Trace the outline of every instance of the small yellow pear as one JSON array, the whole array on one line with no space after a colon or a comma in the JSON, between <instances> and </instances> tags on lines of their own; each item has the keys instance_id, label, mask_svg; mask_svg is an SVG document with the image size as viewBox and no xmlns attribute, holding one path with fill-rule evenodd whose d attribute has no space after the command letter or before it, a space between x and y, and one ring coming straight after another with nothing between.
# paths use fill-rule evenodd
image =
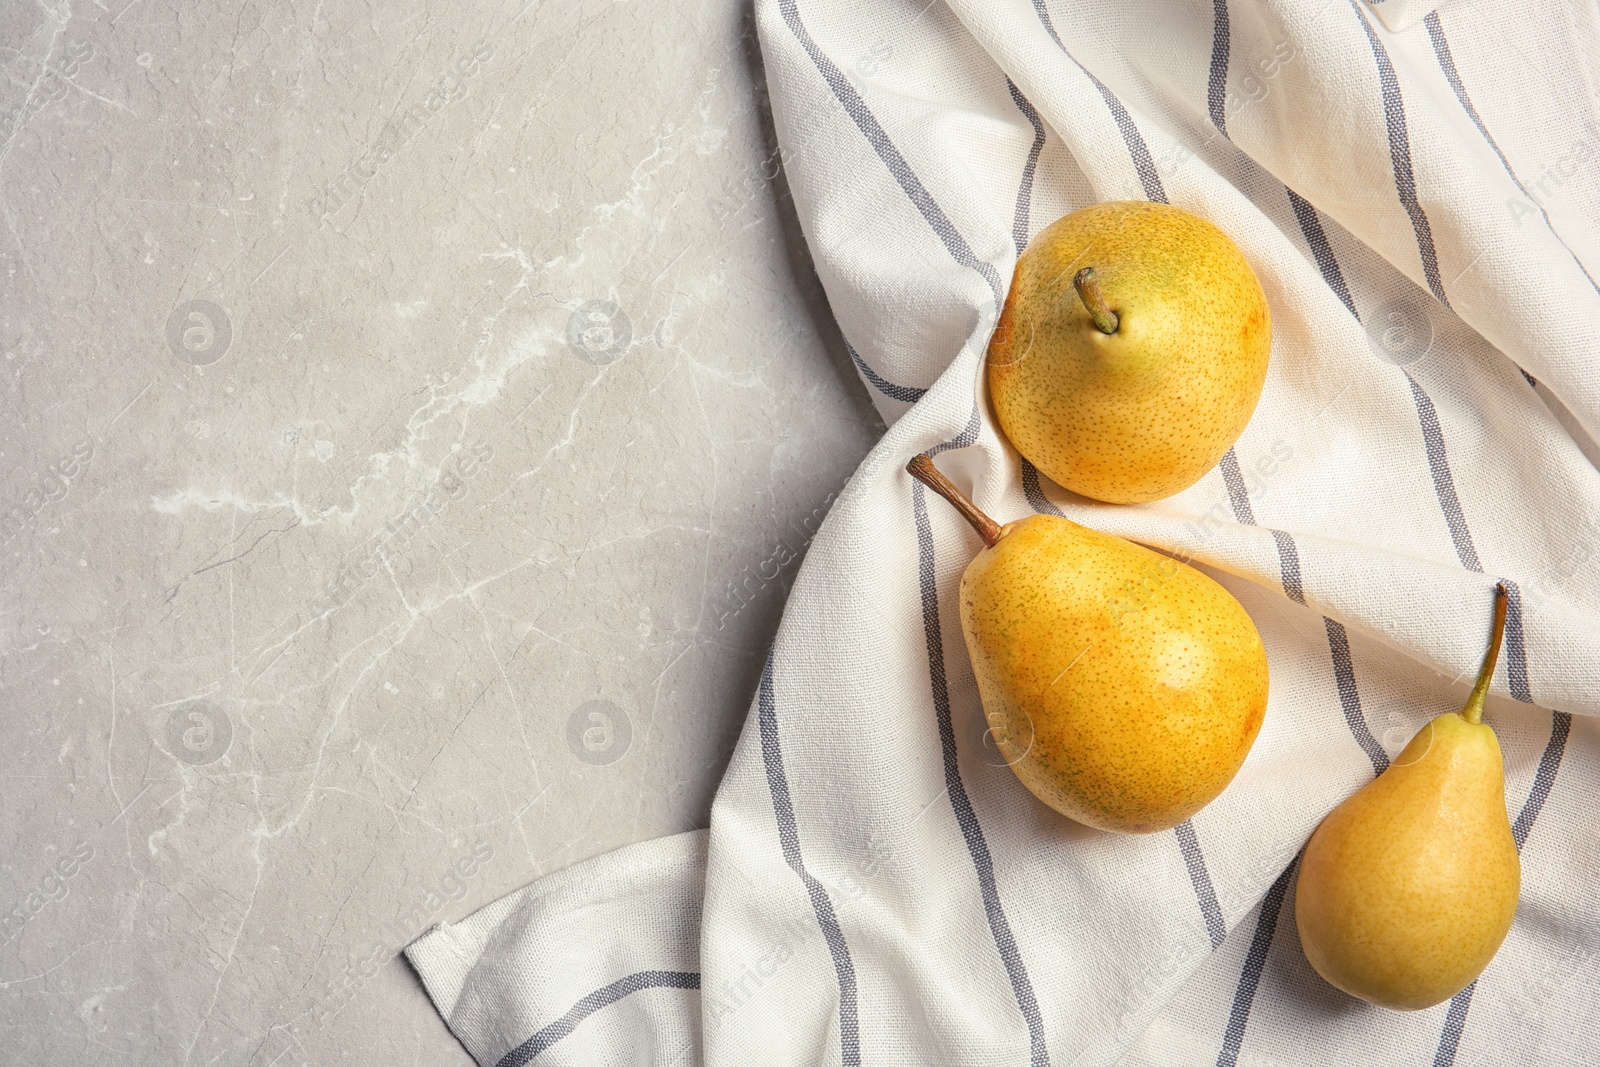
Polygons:
<instances>
[{"instance_id":1,"label":"small yellow pear","mask_svg":"<svg viewBox=\"0 0 1600 1067\"><path fill-rule=\"evenodd\" d=\"M1242 765L1264 720L1268 691L1267 661L1259 633L1241 604L1220 585L1193 567L1122 539L1055 516L1034 515L1001 527L982 513L922 455L907 468L961 511L986 542L963 575L959 597L962 627L986 717L998 748L1026 787L1046 804L1083 825L1125 833L1164 831L1184 821L1221 793Z\"/></svg>"},{"instance_id":2,"label":"small yellow pear","mask_svg":"<svg viewBox=\"0 0 1600 1067\"><path fill-rule=\"evenodd\" d=\"M1021 254L986 356L987 382L997 422L1019 452L1064 489L1113 503L1145 502L1179 493L1211 470L1242 433L1262 393L1271 347L1271 317L1262 287L1241 251L1218 227L1194 214L1165 204L1127 201L1096 204L1063 217L1041 231Z\"/></svg>"},{"instance_id":3,"label":"small yellow pear","mask_svg":"<svg viewBox=\"0 0 1600 1067\"><path fill-rule=\"evenodd\" d=\"M1494 731L1480 719L1504 631L1507 593L1504 585L1497 587L1490 645L1471 696L1461 712L1442 714L1425 725L1383 773L1333 810L1312 835L1301 862L1295 912L1302 945L1308 961L1331 985L1372 1004L1398 1010L1426 1009L1454 996L1481 975L1511 928L1520 890L1520 859L1506 810L1502 754Z\"/></svg>"}]
</instances>

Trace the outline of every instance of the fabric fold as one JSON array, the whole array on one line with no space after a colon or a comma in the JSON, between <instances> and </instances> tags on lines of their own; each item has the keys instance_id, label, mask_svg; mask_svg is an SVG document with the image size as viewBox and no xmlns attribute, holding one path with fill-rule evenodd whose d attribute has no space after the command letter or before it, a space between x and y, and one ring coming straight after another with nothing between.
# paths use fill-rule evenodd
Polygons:
<instances>
[{"instance_id":1,"label":"fabric fold","mask_svg":"<svg viewBox=\"0 0 1600 1067\"><path fill-rule=\"evenodd\" d=\"M485 1067L615 1062L624 1054L630 1062L691 1065L700 1062L699 933L707 833L696 831L629 846L549 875L454 924L439 924L404 950L434 1004L468 1052Z\"/></svg>"}]
</instances>

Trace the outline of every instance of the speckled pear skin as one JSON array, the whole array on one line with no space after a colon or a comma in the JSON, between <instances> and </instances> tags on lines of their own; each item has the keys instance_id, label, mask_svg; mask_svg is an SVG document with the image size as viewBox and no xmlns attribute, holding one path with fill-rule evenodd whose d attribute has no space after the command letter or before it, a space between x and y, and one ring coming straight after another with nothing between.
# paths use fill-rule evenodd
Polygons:
<instances>
[{"instance_id":1,"label":"speckled pear skin","mask_svg":"<svg viewBox=\"0 0 1600 1067\"><path fill-rule=\"evenodd\" d=\"M1425 725L1384 773L1334 809L1313 834L1302 858L1296 900L1296 920L1307 961L1332 985L1374 1005L1401 1010L1425 1009L1448 1000L1478 977L1496 953L1512 925L1520 890L1520 862L1505 805L1503 759L1496 735L1487 724L1472 724L1452 711Z\"/></svg>"},{"instance_id":2,"label":"speckled pear skin","mask_svg":"<svg viewBox=\"0 0 1600 1067\"><path fill-rule=\"evenodd\" d=\"M960 590L960 618L985 713L998 748L1025 785L1046 805L1084 825L1117 832L1140 833L1166 830L1184 821L1221 793L1242 765L1263 722L1268 694L1268 666L1259 633L1241 604L1216 582L1192 567L1125 540L1052 515L1035 515L1007 525L995 545L980 551L964 572Z\"/></svg>"},{"instance_id":3,"label":"speckled pear skin","mask_svg":"<svg viewBox=\"0 0 1600 1067\"><path fill-rule=\"evenodd\" d=\"M987 356L987 382L997 421L1018 451L1059 485L1078 494L1112 503L1146 502L1169 496L1190 486L1211 470L1242 433L1262 393L1271 347L1271 317L1262 287L1238 247L1217 226L1185 210L1158 203L1123 201L1092 205L1061 218L1039 233L1020 256ZM1121 317L1116 334L1097 330L1071 282L1078 269L1094 266L1109 307Z\"/></svg>"}]
</instances>

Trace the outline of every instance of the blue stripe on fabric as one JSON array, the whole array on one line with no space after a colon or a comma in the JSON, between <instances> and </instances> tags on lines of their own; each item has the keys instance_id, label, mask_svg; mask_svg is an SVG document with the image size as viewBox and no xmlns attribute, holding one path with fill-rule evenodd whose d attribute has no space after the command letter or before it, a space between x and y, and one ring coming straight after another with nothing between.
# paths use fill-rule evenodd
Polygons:
<instances>
[{"instance_id":1,"label":"blue stripe on fabric","mask_svg":"<svg viewBox=\"0 0 1600 1067\"><path fill-rule=\"evenodd\" d=\"M1342 624L1323 617L1342 711L1354 738L1373 764L1375 774L1381 774L1389 762L1387 755L1372 735L1362 709L1346 630ZM1358 321L1353 300L1316 209L1286 184L1285 190L1301 229L1325 282ZM1292 536L1285 531L1270 529L1279 555L1281 580L1286 596L1298 603L1305 604L1302 574L1297 546ZM1231 447L1219 465L1237 521L1253 526L1256 521L1235 451ZM1216 69L1217 56L1213 53L1213 73ZM1219 39L1226 35L1222 32L1213 36Z\"/></svg>"},{"instance_id":2,"label":"blue stripe on fabric","mask_svg":"<svg viewBox=\"0 0 1600 1067\"><path fill-rule=\"evenodd\" d=\"M1459 559L1467 570L1482 573L1482 567L1456 491L1435 406L1428 395L1410 374L1406 374L1418 414L1430 471L1436 494Z\"/></svg>"},{"instance_id":3,"label":"blue stripe on fabric","mask_svg":"<svg viewBox=\"0 0 1600 1067\"><path fill-rule=\"evenodd\" d=\"M1246 525L1257 525L1235 449L1231 445L1218 464L1237 521Z\"/></svg>"},{"instance_id":4,"label":"blue stripe on fabric","mask_svg":"<svg viewBox=\"0 0 1600 1067\"><path fill-rule=\"evenodd\" d=\"M779 8L787 25L866 140L955 260L980 274L990 286L997 308L1004 302L1004 292L999 275L993 265L978 259L965 239L926 189L848 79L814 42L802 22L796 0L779 0Z\"/></svg>"},{"instance_id":5,"label":"blue stripe on fabric","mask_svg":"<svg viewBox=\"0 0 1600 1067\"><path fill-rule=\"evenodd\" d=\"M1484 569L1457 493L1436 408L1427 393L1410 374L1405 373L1417 410L1435 493L1459 560L1465 569L1482 574ZM1514 698L1525 703L1533 703L1529 678L1524 623L1524 607L1519 586L1514 581L1504 580L1508 590L1508 602L1505 647L1505 667L1509 690Z\"/></svg>"},{"instance_id":6,"label":"blue stripe on fabric","mask_svg":"<svg viewBox=\"0 0 1600 1067\"><path fill-rule=\"evenodd\" d=\"M1091 82L1103 98L1123 138L1148 200L1167 203L1167 197L1147 144L1124 105L1114 93L1067 50L1055 28L1045 0L1033 0L1033 6L1037 16L1053 41L1063 53Z\"/></svg>"},{"instance_id":7,"label":"blue stripe on fabric","mask_svg":"<svg viewBox=\"0 0 1600 1067\"><path fill-rule=\"evenodd\" d=\"M1372 48L1384 88L1386 116L1399 195L1411 217L1431 289L1442 304L1449 305L1438 276L1437 260L1426 215L1416 197L1400 89L1387 55L1358 6L1351 0ZM1419 415L1436 493L1459 556L1467 570L1483 571L1456 493L1435 408L1418 383L1407 374ZM1220 1067L1231 1067L1237 1062L1255 993L1272 939L1266 901L1238 988L1218 1063ZM1380 775L1389 760L1371 735L1360 708L1346 630L1340 623L1325 619L1345 719ZM1360 318L1316 209L1288 186L1284 188L1324 281L1359 322ZM1551 738L1541 759L1531 794L1512 829L1519 851L1553 785L1570 728L1570 714L1553 712ZM1507 580L1509 599L1507 618L1507 676L1513 697L1530 703L1520 588ZM1436 1067L1452 1066L1476 982L1453 998L1434 1063ZM1454 68L1435 13L1425 18L1442 66L1461 102L1510 173L1511 169L1476 113ZM1286 595L1304 604L1298 554L1291 536L1274 529ZM1242 496L1224 463L1223 475L1236 508ZM1274 921L1290 871L1286 870L1272 889L1279 894L1272 909ZM1211 76L1214 84L1217 70L1216 42L1227 33L1220 26L1215 34ZM1212 120L1225 135L1225 123ZM1224 0L1215 0L1225 17Z\"/></svg>"},{"instance_id":8,"label":"blue stripe on fabric","mask_svg":"<svg viewBox=\"0 0 1600 1067\"><path fill-rule=\"evenodd\" d=\"M1346 629L1341 623L1324 617L1325 626L1342 710L1354 738L1373 763L1375 774L1381 774L1389 762L1387 755L1370 732L1360 701ZM1271 530L1279 552L1281 580L1287 596L1304 604L1297 548L1291 536L1283 531ZM1256 523L1235 453L1231 448L1220 465L1238 522L1249 525Z\"/></svg>"},{"instance_id":9,"label":"blue stripe on fabric","mask_svg":"<svg viewBox=\"0 0 1600 1067\"><path fill-rule=\"evenodd\" d=\"M1389 762L1387 755L1372 735L1362 709L1346 630L1340 622L1324 617L1325 625L1342 711L1353 736L1374 765L1374 774L1381 774ZM1271 530L1279 552L1281 582L1287 595L1303 604L1304 600L1297 548L1291 536L1283 531ZM1219 463L1238 522L1248 525L1256 523L1235 453L1231 448Z\"/></svg>"},{"instance_id":10,"label":"blue stripe on fabric","mask_svg":"<svg viewBox=\"0 0 1600 1067\"><path fill-rule=\"evenodd\" d=\"M1326 634L1334 667L1336 684L1342 711L1352 735L1371 761L1375 775L1381 774L1388 766L1390 761L1386 753L1373 736L1365 719L1359 696L1346 629L1342 624L1324 616Z\"/></svg>"},{"instance_id":11,"label":"blue stripe on fabric","mask_svg":"<svg viewBox=\"0 0 1600 1067\"><path fill-rule=\"evenodd\" d=\"M1015 248L1020 257L1028 242L1029 234L1032 189L1036 170L1046 139L1045 128L1036 110L1007 76L1006 84L1014 103L1030 123L1034 131L1034 137L1019 186L1014 214L1012 233Z\"/></svg>"},{"instance_id":12,"label":"blue stripe on fabric","mask_svg":"<svg viewBox=\"0 0 1600 1067\"><path fill-rule=\"evenodd\" d=\"M1546 208L1533 199L1484 123L1469 95L1455 63L1437 11L1428 14L1424 19L1438 63L1461 105L1485 140L1499 159L1502 166L1524 196L1535 203L1550 232L1568 253L1593 288L1600 294L1600 287L1576 254L1555 229ZM1533 380L1524 370L1523 375L1533 384Z\"/></svg>"},{"instance_id":13,"label":"blue stripe on fabric","mask_svg":"<svg viewBox=\"0 0 1600 1067\"><path fill-rule=\"evenodd\" d=\"M1048 1067L1050 1060L1040 1010L1020 952L1000 900L992 856L960 774L944 660L935 571L934 548L924 486L915 480L912 485L913 512L917 532L919 584L930 680L939 731L947 793L977 875L988 924L1011 983L1016 1001L1029 1030L1031 1067ZM981 418L976 405L967 429L953 440L928 451L932 454L968 446L976 440Z\"/></svg>"},{"instance_id":14,"label":"blue stripe on fabric","mask_svg":"<svg viewBox=\"0 0 1600 1067\"><path fill-rule=\"evenodd\" d=\"M1428 395L1409 373L1405 373L1417 410L1435 492L1459 559L1466 569L1481 573L1483 569L1456 490L1436 408ZM1305 237L1326 283L1340 298L1357 322L1361 321L1316 209L1286 185L1288 194ZM1509 595L1506 638L1506 669L1509 688L1514 698L1524 702L1532 703L1527 664L1523 606L1520 589L1515 582L1506 579ZM1284 542L1280 540L1280 559L1283 554Z\"/></svg>"},{"instance_id":15,"label":"blue stripe on fabric","mask_svg":"<svg viewBox=\"0 0 1600 1067\"><path fill-rule=\"evenodd\" d=\"M1036 14L1051 38L1064 55L1090 80L1102 97L1118 128L1149 200L1162 203L1169 202L1147 144L1128 111L1117 96L1067 50L1056 30L1044 0L1032 0ZM1193 828L1187 822L1173 831L1189 874L1213 949L1220 943L1219 930L1225 935L1225 924L1210 875ZM1024 459L1023 464L1023 484L1025 494L1033 508L1058 515L1062 513L1048 502L1039 486L1037 470Z\"/></svg>"},{"instance_id":16,"label":"blue stripe on fabric","mask_svg":"<svg viewBox=\"0 0 1600 1067\"><path fill-rule=\"evenodd\" d=\"M1408 372L1406 377L1417 411L1435 493L1459 559L1465 569L1480 573L1483 569L1455 485L1436 408L1427 393ZM1361 321L1315 208L1286 187L1303 232L1327 284L1340 298L1357 322ZM1506 579L1509 595L1506 638L1506 669L1509 689L1515 699L1532 703L1527 664L1523 606L1520 589L1515 582ZM1280 540L1280 558L1283 552L1283 544Z\"/></svg>"},{"instance_id":17,"label":"blue stripe on fabric","mask_svg":"<svg viewBox=\"0 0 1600 1067\"><path fill-rule=\"evenodd\" d=\"M1146 142L1137 128L1126 108L1117 96L1095 76L1084 68L1084 72L1100 93L1120 130L1141 181L1147 199L1154 202L1168 203L1168 198Z\"/></svg>"},{"instance_id":18,"label":"blue stripe on fabric","mask_svg":"<svg viewBox=\"0 0 1600 1067\"><path fill-rule=\"evenodd\" d=\"M1257 989L1273 939L1279 910L1294 867L1294 862L1277 879L1264 898L1253 939L1238 984L1218 1061L1219 1067L1234 1067L1242 1046ZM1389 759L1370 734L1360 702L1346 631L1340 623L1324 618L1342 711L1354 738L1373 763L1376 775L1386 767ZM1326 283L1358 321L1354 302L1315 208L1285 184L1285 190L1307 243ZM1226 137L1225 110L1219 104L1219 83L1225 95L1229 45L1226 0L1214 0L1214 37L1207 97L1214 126ZM1281 582L1287 598L1305 605L1302 571L1296 543L1288 532L1269 528L1278 552ZM1237 521L1253 526L1256 522L1235 450L1230 448L1218 465Z\"/></svg>"},{"instance_id":19,"label":"blue stripe on fabric","mask_svg":"<svg viewBox=\"0 0 1600 1067\"><path fill-rule=\"evenodd\" d=\"M1522 703L1534 703L1529 683L1526 658L1526 644L1523 622L1523 605L1519 584L1509 580L1504 580L1508 593L1507 618L1505 638L1507 658L1506 666L1508 686L1513 697Z\"/></svg>"},{"instance_id":20,"label":"blue stripe on fabric","mask_svg":"<svg viewBox=\"0 0 1600 1067\"><path fill-rule=\"evenodd\" d=\"M497 1067L522 1067L574 1031L578 1025L595 1012L643 989L654 988L701 989L701 975L693 972L667 971L641 971L627 976L585 996L560 1018L540 1030L522 1044L508 1052L498 1062Z\"/></svg>"},{"instance_id":21,"label":"blue stripe on fabric","mask_svg":"<svg viewBox=\"0 0 1600 1067\"><path fill-rule=\"evenodd\" d=\"M1173 829L1199 904L1212 949L1219 947L1226 938L1227 931L1225 922L1192 820L1186 820Z\"/></svg>"},{"instance_id":22,"label":"blue stripe on fabric","mask_svg":"<svg viewBox=\"0 0 1600 1067\"><path fill-rule=\"evenodd\" d=\"M1388 764L1387 756L1373 739L1360 704L1347 638L1343 625L1325 618L1341 705L1355 739L1372 760L1377 774ZM1315 207L1287 185L1283 186L1305 239L1327 285L1358 320L1354 302ZM1220 132L1227 136L1226 126L1214 103L1219 82L1225 87L1228 65L1229 37L1226 0L1215 0L1213 48L1209 94L1213 109L1212 120ZM1297 545L1292 536L1285 531L1269 528L1278 552L1281 582L1286 596L1297 603L1305 604L1303 581ZM1256 525L1256 521L1235 449L1230 448L1219 465L1235 516L1241 524Z\"/></svg>"},{"instance_id":23,"label":"blue stripe on fabric","mask_svg":"<svg viewBox=\"0 0 1600 1067\"><path fill-rule=\"evenodd\" d=\"M1552 715L1551 734L1539 762L1529 796L1512 827L1513 836L1520 853L1554 785L1569 737L1572 720L1570 713L1554 711Z\"/></svg>"},{"instance_id":24,"label":"blue stripe on fabric","mask_svg":"<svg viewBox=\"0 0 1600 1067\"><path fill-rule=\"evenodd\" d=\"M1372 763L1375 775L1383 772L1389 764L1389 758L1372 734L1362 708L1346 628L1340 623L1324 616L1325 627L1342 712L1353 737ZM1361 322L1348 287L1315 207L1285 186L1303 234L1327 285L1340 298L1356 321ZM1300 595L1296 599L1303 603L1298 554L1294 551L1294 583ZM1288 534L1283 534L1279 542L1280 564L1285 561L1285 544L1293 546ZM1285 575L1286 593L1290 579Z\"/></svg>"},{"instance_id":25,"label":"blue stripe on fabric","mask_svg":"<svg viewBox=\"0 0 1600 1067\"><path fill-rule=\"evenodd\" d=\"M955 815L976 870L987 919L1029 1031L1031 1063L1042 1067L1050 1062L1044 1039L1042 1018L1018 948L999 898L992 857L960 775L942 649L942 639L934 581L931 528L928 518L925 494L920 483L913 486L913 507L917 529L924 626L931 681L943 754L944 774Z\"/></svg>"},{"instance_id":26,"label":"blue stripe on fabric","mask_svg":"<svg viewBox=\"0 0 1600 1067\"><path fill-rule=\"evenodd\" d=\"M1437 411L1431 399L1418 382L1406 373L1416 406L1435 492L1459 559L1465 569L1479 573L1484 570L1457 494ZM1514 581L1503 579L1508 591L1505 667L1509 691L1514 698L1525 703L1533 703L1527 661L1524 606L1520 588Z\"/></svg>"},{"instance_id":27,"label":"blue stripe on fabric","mask_svg":"<svg viewBox=\"0 0 1600 1067\"><path fill-rule=\"evenodd\" d=\"M1296 543L1287 532L1269 528L1277 547L1279 556L1281 581L1286 596L1293 601L1302 605L1306 604L1304 595L1300 564Z\"/></svg>"},{"instance_id":28,"label":"blue stripe on fabric","mask_svg":"<svg viewBox=\"0 0 1600 1067\"><path fill-rule=\"evenodd\" d=\"M1226 937L1226 924L1192 820L1187 820L1173 830L1191 881L1212 948L1218 947ZM1036 512L1065 517L1061 511L1043 495L1039 482L1039 471L1025 458L1021 461L1024 495Z\"/></svg>"},{"instance_id":29,"label":"blue stripe on fabric","mask_svg":"<svg viewBox=\"0 0 1600 1067\"><path fill-rule=\"evenodd\" d=\"M1554 785L1569 737L1572 717L1569 713L1554 711L1552 715L1551 734L1540 760L1529 795L1512 826L1514 841L1520 853ZM1476 980L1452 999L1433 1062L1434 1067L1453 1067L1459 1044L1476 986Z\"/></svg>"},{"instance_id":30,"label":"blue stripe on fabric","mask_svg":"<svg viewBox=\"0 0 1600 1067\"><path fill-rule=\"evenodd\" d=\"M1226 94L1231 46L1230 24L1227 0L1213 0L1214 31L1209 71L1207 99L1209 115L1214 126L1226 136Z\"/></svg>"},{"instance_id":31,"label":"blue stripe on fabric","mask_svg":"<svg viewBox=\"0 0 1600 1067\"><path fill-rule=\"evenodd\" d=\"M1045 497L1040 485L1040 474L1036 467L1026 458L1021 457L1021 479L1025 497L1031 508L1036 512L1065 518L1065 514Z\"/></svg>"},{"instance_id":32,"label":"blue stripe on fabric","mask_svg":"<svg viewBox=\"0 0 1600 1067\"><path fill-rule=\"evenodd\" d=\"M1225 1031L1223 1045L1216 1062L1218 1067L1236 1067L1254 1001L1273 941L1288 885L1299 863L1298 855L1272 884L1261 903L1256 926L1236 990Z\"/></svg>"},{"instance_id":33,"label":"blue stripe on fabric","mask_svg":"<svg viewBox=\"0 0 1600 1067\"><path fill-rule=\"evenodd\" d=\"M763 759L782 851L787 864L799 878L806 890L834 964L839 992L839 1014L841 1061L847 1067L860 1067L857 991L857 981L849 950L826 890L806 869L782 755L777 723L773 681L773 653L769 653L761 678L758 697L759 729Z\"/></svg>"},{"instance_id":34,"label":"blue stripe on fabric","mask_svg":"<svg viewBox=\"0 0 1600 1067\"><path fill-rule=\"evenodd\" d=\"M954 438L927 450L928 455L935 456L947 451L956 450L972 446L976 442L981 425L981 414L978 404L974 403L968 422L962 431Z\"/></svg>"},{"instance_id":35,"label":"blue stripe on fabric","mask_svg":"<svg viewBox=\"0 0 1600 1067\"><path fill-rule=\"evenodd\" d=\"M1356 309L1319 216L1313 206L1289 186L1283 186L1302 231L1325 281L1354 317ZM1226 126L1225 96L1231 45L1227 0L1214 0L1213 14L1214 18L1213 48L1208 81L1208 105L1212 124L1232 144ZM1241 155L1248 164L1255 165L1255 160L1241 151Z\"/></svg>"},{"instance_id":36,"label":"blue stripe on fabric","mask_svg":"<svg viewBox=\"0 0 1600 1067\"><path fill-rule=\"evenodd\" d=\"M1359 319L1352 296L1344 279L1318 213L1312 205L1291 188L1284 186L1303 234L1326 283L1338 297L1353 317Z\"/></svg>"},{"instance_id":37,"label":"blue stripe on fabric","mask_svg":"<svg viewBox=\"0 0 1600 1067\"><path fill-rule=\"evenodd\" d=\"M927 390L922 388L904 386L889 382L876 373L847 341L847 350L856 366L867 382L884 395L892 399L913 405L926 394Z\"/></svg>"},{"instance_id":38,"label":"blue stripe on fabric","mask_svg":"<svg viewBox=\"0 0 1600 1067\"><path fill-rule=\"evenodd\" d=\"M1377 66L1384 104L1384 111L1397 194L1411 221L1427 282L1434 296L1446 307L1450 306L1440 275L1431 228L1417 195L1403 98L1396 73L1387 52L1357 0L1349 0L1364 30Z\"/></svg>"},{"instance_id":39,"label":"blue stripe on fabric","mask_svg":"<svg viewBox=\"0 0 1600 1067\"><path fill-rule=\"evenodd\" d=\"M991 856L956 767L947 687L938 627L937 600L933 586L931 530L927 524L926 503L922 484L913 483L913 505L919 532L919 569L921 573L925 631L932 620L928 638L932 683L945 751L946 777L952 804L976 869L988 920L1020 1010L1028 1026L1033 1067L1048 1067L1049 1057L1044 1038L1042 1018L1027 973L999 900ZM998 309L1003 304L1005 292L994 266L977 258L964 238L928 192L849 81L814 43L801 20L796 0L779 0L780 10L788 26L854 122L910 200L956 262L975 271L988 283ZM937 449L964 447L976 440L981 418L975 405L969 425L958 438Z\"/></svg>"},{"instance_id":40,"label":"blue stripe on fabric","mask_svg":"<svg viewBox=\"0 0 1600 1067\"><path fill-rule=\"evenodd\" d=\"M942 738L946 743L946 775L951 801L976 868L990 927L1030 1034L1033 1067L1048 1067L1049 1059L1043 1033L1043 1024L1031 983L1002 908L987 845L955 765L947 687L938 635L937 599L932 586L932 548L923 487L914 482L913 503L919 530L919 564L923 580L924 622L928 626L929 598L933 593L930 667ZM877 155L957 263L976 271L989 284L997 309L1003 304L1005 292L994 266L977 258L964 238L928 192L849 81L812 40L801 19L796 0L779 0L780 10L790 30ZM959 437L934 451L966 446L976 440L981 418L975 405L969 425Z\"/></svg>"},{"instance_id":41,"label":"blue stripe on fabric","mask_svg":"<svg viewBox=\"0 0 1600 1067\"><path fill-rule=\"evenodd\" d=\"M1457 1053L1459 1042L1477 982L1475 979L1472 983L1451 999L1440 1041L1433 1062L1434 1067L1452 1067Z\"/></svg>"}]
</instances>

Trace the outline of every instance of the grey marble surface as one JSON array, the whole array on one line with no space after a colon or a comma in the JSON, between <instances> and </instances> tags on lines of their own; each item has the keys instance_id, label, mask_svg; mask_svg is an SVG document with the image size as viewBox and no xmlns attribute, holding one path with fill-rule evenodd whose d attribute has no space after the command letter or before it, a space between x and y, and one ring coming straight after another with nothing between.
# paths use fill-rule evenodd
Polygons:
<instances>
[{"instance_id":1,"label":"grey marble surface","mask_svg":"<svg viewBox=\"0 0 1600 1067\"><path fill-rule=\"evenodd\" d=\"M824 305L779 174L750 12L738 2L365 4L329 0L191 5L168 0L3 0L0 25L0 879L0 1060L7 1064L467 1064L397 950L432 923L453 920L549 871L630 842L704 825L801 551L830 499L881 432Z\"/></svg>"}]
</instances>

